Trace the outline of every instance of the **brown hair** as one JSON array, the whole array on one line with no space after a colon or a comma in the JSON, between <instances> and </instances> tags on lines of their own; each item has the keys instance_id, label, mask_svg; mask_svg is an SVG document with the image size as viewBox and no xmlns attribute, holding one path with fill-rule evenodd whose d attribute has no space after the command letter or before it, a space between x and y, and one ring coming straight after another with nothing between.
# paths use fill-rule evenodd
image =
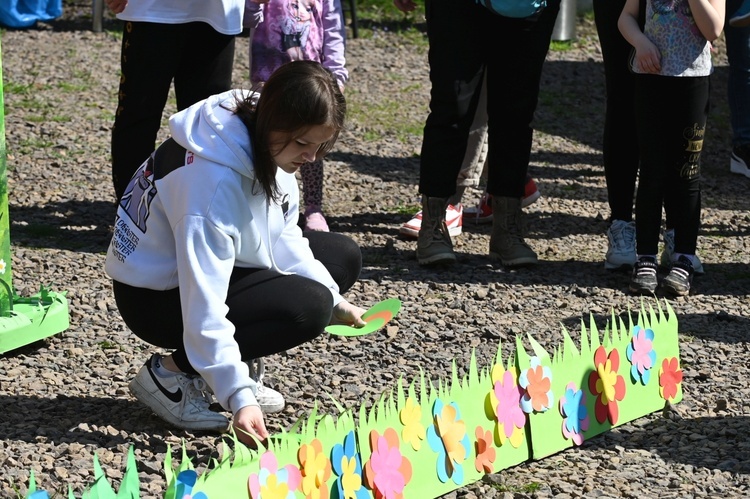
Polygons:
<instances>
[{"instance_id":1,"label":"brown hair","mask_svg":"<svg viewBox=\"0 0 750 499\"><path fill-rule=\"evenodd\" d=\"M276 178L277 166L271 156L277 152L276 147L283 148L298 137L305 134L312 126L322 125L330 127L335 131L330 140L321 145L318 154L321 158L332 149L344 124L346 105L343 95L333 74L315 61L293 61L280 66L269 78L260 92L256 88L247 96L236 103L235 113L248 128L253 146L254 168L256 179L268 199L276 199L279 193ZM270 132L281 132L288 135L287 141L281 145L270 143Z\"/></svg>"}]
</instances>

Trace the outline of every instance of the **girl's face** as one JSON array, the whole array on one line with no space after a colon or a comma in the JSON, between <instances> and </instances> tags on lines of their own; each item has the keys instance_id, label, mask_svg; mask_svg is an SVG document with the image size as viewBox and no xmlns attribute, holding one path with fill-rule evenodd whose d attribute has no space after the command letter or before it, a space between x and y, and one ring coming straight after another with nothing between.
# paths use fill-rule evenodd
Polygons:
<instances>
[{"instance_id":1,"label":"girl's face","mask_svg":"<svg viewBox=\"0 0 750 499\"><path fill-rule=\"evenodd\" d=\"M277 166L287 173L295 173L304 163L315 161L321 145L332 139L335 131L332 127L324 125L315 125L299 136L293 138L287 133L274 131L270 133L271 151L272 156Z\"/></svg>"},{"instance_id":2,"label":"girl's face","mask_svg":"<svg viewBox=\"0 0 750 499\"><path fill-rule=\"evenodd\" d=\"M309 21L312 17L312 2L308 2L307 0L291 0L289 4L289 9L291 14L297 21L304 22Z\"/></svg>"}]
</instances>

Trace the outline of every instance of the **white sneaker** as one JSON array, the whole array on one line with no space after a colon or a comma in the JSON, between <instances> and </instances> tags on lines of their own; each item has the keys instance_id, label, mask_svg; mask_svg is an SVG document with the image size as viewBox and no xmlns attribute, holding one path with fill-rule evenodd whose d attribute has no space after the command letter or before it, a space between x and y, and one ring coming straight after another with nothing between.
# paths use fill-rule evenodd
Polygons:
<instances>
[{"instance_id":1,"label":"white sneaker","mask_svg":"<svg viewBox=\"0 0 750 499\"><path fill-rule=\"evenodd\" d=\"M463 213L463 207L460 202L456 205L448 205L446 209L446 223L450 237L456 237L462 233ZM407 237L417 238L422 225L422 211L420 210L408 221L402 225L399 231L401 234Z\"/></svg>"},{"instance_id":2,"label":"white sneaker","mask_svg":"<svg viewBox=\"0 0 750 499\"><path fill-rule=\"evenodd\" d=\"M605 269L610 270L633 267L637 260L635 223L621 220L614 220L607 231L608 243L608 248L605 259Z\"/></svg>"},{"instance_id":3,"label":"white sneaker","mask_svg":"<svg viewBox=\"0 0 750 499\"><path fill-rule=\"evenodd\" d=\"M672 265L676 262L674 255L675 240L674 229L667 230L662 230L662 234L664 241L664 248L660 257L660 265L667 269L671 269ZM701 275L706 274L702 263L696 253L692 260L694 274Z\"/></svg>"},{"instance_id":4,"label":"white sneaker","mask_svg":"<svg viewBox=\"0 0 750 499\"><path fill-rule=\"evenodd\" d=\"M206 431L227 432L229 425L229 419L222 414L209 410L213 399L209 388L205 381L202 377L182 373L167 377L159 377L152 368L154 356L159 354L154 354L144 365L133 380L129 384L130 391L138 400L147 406L159 417L178 428L195 431Z\"/></svg>"},{"instance_id":5,"label":"white sneaker","mask_svg":"<svg viewBox=\"0 0 750 499\"><path fill-rule=\"evenodd\" d=\"M264 385L263 380L265 369L263 358L256 358L247 362L250 370L250 376L257 382L257 391L255 395L263 413L274 413L282 411L285 405L285 400L282 394L275 390Z\"/></svg>"}]
</instances>

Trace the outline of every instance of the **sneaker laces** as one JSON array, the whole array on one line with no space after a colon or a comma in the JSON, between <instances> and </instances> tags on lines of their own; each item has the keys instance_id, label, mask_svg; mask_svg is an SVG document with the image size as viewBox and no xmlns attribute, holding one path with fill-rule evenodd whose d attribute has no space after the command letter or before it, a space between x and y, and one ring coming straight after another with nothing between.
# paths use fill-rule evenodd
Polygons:
<instances>
[{"instance_id":1,"label":"sneaker laces","mask_svg":"<svg viewBox=\"0 0 750 499\"><path fill-rule=\"evenodd\" d=\"M195 405L201 409L208 409L213 402L213 391L203 377L199 376L192 376L189 383L187 385L187 390L190 392L195 391L194 397L191 392L190 400L192 400Z\"/></svg>"}]
</instances>

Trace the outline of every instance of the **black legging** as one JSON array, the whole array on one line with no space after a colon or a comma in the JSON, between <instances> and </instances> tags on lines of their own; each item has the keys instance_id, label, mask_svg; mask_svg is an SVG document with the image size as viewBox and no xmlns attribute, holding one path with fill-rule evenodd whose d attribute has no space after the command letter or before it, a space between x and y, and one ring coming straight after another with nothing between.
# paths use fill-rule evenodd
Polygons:
<instances>
[{"instance_id":1,"label":"black legging","mask_svg":"<svg viewBox=\"0 0 750 499\"><path fill-rule=\"evenodd\" d=\"M625 0L594 0L593 4L596 26L601 48L605 73L606 91L606 109L603 139L603 158L608 197L612 220L632 221L633 205L639 162L639 155L637 142L633 140L636 126L634 101L635 75L630 71L629 62L632 47L621 34L617 26L617 22L625 4Z\"/></svg>"},{"instance_id":2,"label":"black legging","mask_svg":"<svg viewBox=\"0 0 750 499\"><path fill-rule=\"evenodd\" d=\"M296 275L284 275L268 270L235 267L230 281L226 303L229 309L227 317L236 327L234 338L238 343L243 360L265 356L292 348L317 337L330 322L333 303L332 296L328 288L313 280ZM184 372L196 374L187 358L183 344L183 325L179 289L160 291L134 287L114 280L113 287L117 306L124 321L134 334L147 343L174 351L172 355L178 368ZM340 234L321 232L304 232L313 253L324 265L337 283L341 293L349 289L358 278L362 264L361 253L358 245L348 237Z\"/></svg>"},{"instance_id":3,"label":"black legging","mask_svg":"<svg viewBox=\"0 0 750 499\"><path fill-rule=\"evenodd\" d=\"M430 113L425 123L420 165L419 192L430 197L448 198L455 193L457 177L466 151L469 131L475 114L486 70L488 127L488 193L497 196L522 198L524 192L533 136L531 124L537 104L542 69L560 4L560 0L547 0L547 6L539 15L524 19L507 18L493 13L473 0L448 1L442 0L425 1L431 86Z\"/></svg>"},{"instance_id":4,"label":"black legging","mask_svg":"<svg viewBox=\"0 0 750 499\"><path fill-rule=\"evenodd\" d=\"M694 255L696 251L701 209L700 174L700 160L709 105L709 77L672 77L649 74L639 74L636 78L636 103L637 133L640 150L640 176L636 201L636 217L637 251L639 255L657 255L661 221L662 205L667 215L667 221L674 220L675 240L675 252Z\"/></svg>"},{"instance_id":5,"label":"black legging","mask_svg":"<svg viewBox=\"0 0 750 499\"><path fill-rule=\"evenodd\" d=\"M180 24L164 24L144 22L124 22L121 58L121 73L118 97L118 104L112 134L112 177L116 196L119 201L133 174L153 151L171 85L173 80L178 111L203 99L231 88L232 68L234 57L235 37L217 32L208 23L196 22Z\"/></svg>"}]
</instances>

